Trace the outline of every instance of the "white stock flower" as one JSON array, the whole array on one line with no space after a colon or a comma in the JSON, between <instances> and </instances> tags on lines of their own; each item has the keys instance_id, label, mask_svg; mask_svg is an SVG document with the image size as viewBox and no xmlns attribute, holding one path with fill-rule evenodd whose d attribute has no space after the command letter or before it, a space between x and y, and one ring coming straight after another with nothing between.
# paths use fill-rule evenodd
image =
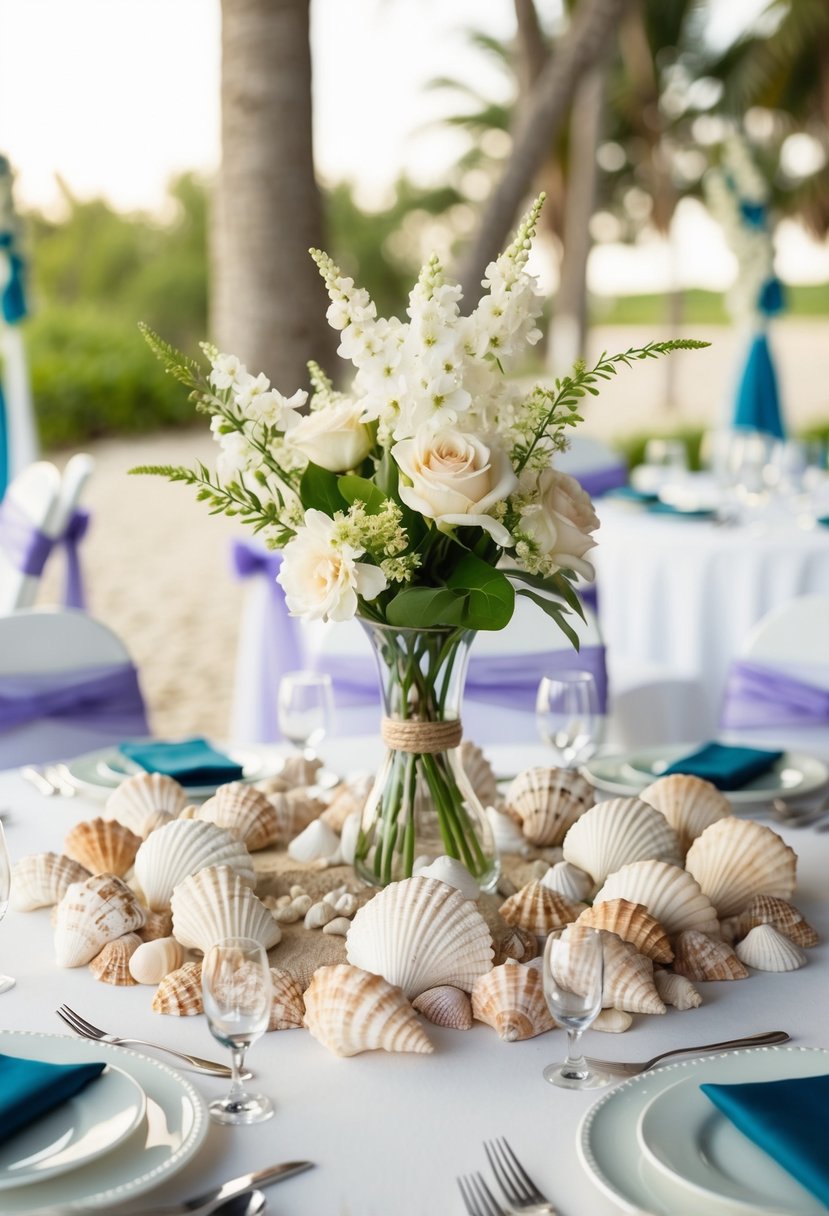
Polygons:
<instances>
[{"instance_id":1,"label":"white stock flower","mask_svg":"<svg viewBox=\"0 0 829 1216\"><path fill-rule=\"evenodd\" d=\"M235 430L222 433L212 426L214 436L222 447L216 462L216 471L222 486L241 481L243 473L258 469L261 464L261 455L249 442L243 432ZM211 419L211 425L217 421L221 424L221 419Z\"/></svg>"},{"instance_id":2,"label":"white stock flower","mask_svg":"<svg viewBox=\"0 0 829 1216\"><path fill-rule=\"evenodd\" d=\"M284 548L282 565L277 580L285 592L286 602L291 615L315 619L342 621L354 617L358 606L358 596L368 601L375 599L387 586L387 578L378 567L356 560L364 553L361 549L336 541L337 522L318 510L310 509L305 512L304 523Z\"/></svg>"},{"instance_id":3,"label":"white stock flower","mask_svg":"<svg viewBox=\"0 0 829 1216\"><path fill-rule=\"evenodd\" d=\"M209 378L210 382L219 392L238 385L248 374L244 365L236 355L219 353L212 360L212 368Z\"/></svg>"},{"instance_id":4,"label":"white stock flower","mask_svg":"<svg viewBox=\"0 0 829 1216\"><path fill-rule=\"evenodd\" d=\"M317 410L298 421L291 431L290 440L307 458L321 467L334 473L341 473L354 468L368 455L372 444L371 433L363 421L363 410L361 402L345 399L337 403Z\"/></svg>"},{"instance_id":5,"label":"white stock flower","mask_svg":"<svg viewBox=\"0 0 829 1216\"><path fill-rule=\"evenodd\" d=\"M562 472L548 468L542 471L537 482L538 501L524 508L521 513L520 531L530 539L540 553L548 557L557 567L573 570L588 579L594 579L595 570L585 556L596 544L591 534L599 527L599 521L590 498L576 479Z\"/></svg>"},{"instance_id":6,"label":"white stock flower","mask_svg":"<svg viewBox=\"0 0 829 1216\"><path fill-rule=\"evenodd\" d=\"M500 447L478 435L448 429L436 432L427 426L420 428L414 438L397 442L390 451L406 480L400 483L399 492L403 503L441 526L481 526L503 548L512 540L506 527L486 513L516 489L518 483L507 455Z\"/></svg>"}]
</instances>

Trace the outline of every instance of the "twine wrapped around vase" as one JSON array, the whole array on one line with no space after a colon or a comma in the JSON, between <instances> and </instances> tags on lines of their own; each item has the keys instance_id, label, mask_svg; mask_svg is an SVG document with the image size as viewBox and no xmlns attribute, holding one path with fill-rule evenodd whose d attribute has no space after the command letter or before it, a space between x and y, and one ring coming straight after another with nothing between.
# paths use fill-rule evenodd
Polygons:
<instances>
[{"instance_id":1,"label":"twine wrapped around vase","mask_svg":"<svg viewBox=\"0 0 829 1216\"><path fill-rule=\"evenodd\" d=\"M384 716L381 723L381 736L387 746L396 750L414 754L433 754L458 747L461 742L463 732L461 720L435 721L411 720L401 720Z\"/></svg>"}]
</instances>

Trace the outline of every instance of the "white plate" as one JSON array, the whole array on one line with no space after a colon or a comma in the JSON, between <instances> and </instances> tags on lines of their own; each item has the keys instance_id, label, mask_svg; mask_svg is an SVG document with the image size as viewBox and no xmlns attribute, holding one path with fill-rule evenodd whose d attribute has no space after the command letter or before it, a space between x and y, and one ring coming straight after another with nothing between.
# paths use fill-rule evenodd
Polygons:
<instances>
[{"instance_id":1,"label":"white plate","mask_svg":"<svg viewBox=\"0 0 829 1216\"><path fill-rule=\"evenodd\" d=\"M682 479L662 485L657 492L660 500L680 511L695 512L713 512L722 504L723 493L715 478L705 474L690 474Z\"/></svg>"},{"instance_id":2,"label":"white plate","mask_svg":"<svg viewBox=\"0 0 829 1216\"><path fill-rule=\"evenodd\" d=\"M199 1149L207 1133L209 1123L205 1102L189 1081L159 1061L123 1048L60 1036L30 1032L0 1031L0 1052L58 1063L73 1063L105 1060L133 1078L146 1096L146 1117L122 1143L86 1166L57 1178L4 1190L0 1207L4 1216L46 1216L57 1207L82 1210L94 1207L110 1211L115 1205L158 1186L187 1163Z\"/></svg>"},{"instance_id":3,"label":"white plate","mask_svg":"<svg viewBox=\"0 0 829 1216\"><path fill-rule=\"evenodd\" d=\"M726 1203L733 1216L756 1216L784 1211L790 1216L825 1216L826 1209L811 1193L798 1185L780 1165L734 1126L700 1089L697 1077L692 1076L676 1083L648 1103L639 1120L637 1134L641 1150L657 1175L661 1176L663 1190L669 1189L685 1202L693 1202L703 1211L706 1205Z\"/></svg>"},{"instance_id":4,"label":"white plate","mask_svg":"<svg viewBox=\"0 0 829 1216\"><path fill-rule=\"evenodd\" d=\"M128 777L145 770L122 755L117 747L109 747L86 754L68 762L66 766L72 781L80 788L96 795L107 794L117 787ZM231 748L224 750L224 754L241 765L243 769L241 781L252 782L273 774L279 766L268 766L260 755ZM203 785L185 787L188 796L194 799L205 799L213 796L218 786L215 782Z\"/></svg>"},{"instance_id":5,"label":"white plate","mask_svg":"<svg viewBox=\"0 0 829 1216\"><path fill-rule=\"evenodd\" d=\"M582 771L595 787L607 792L624 795L633 795L657 779L673 761L689 754L701 745L697 744L675 744L666 746L592 758L582 766ZM806 794L823 786L829 778L829 768L821 760L801 752L784 751L781 757L769 771L738 790L722 792L735 805L765 802L782 795Z\"/></svg>"},{"instance_id":6,"label":"white plate","mask_svg":"<svg viewBox=\"0 0 829 1216\"><path fill-rule=\"evenodd\" d=\"M707 1197L677 1185L676 1179L656 1170L651 1158L643 1153L639 1138L639 1122L650 1103L681 1080L693 1078L693 1082L738 1083L821 1074L829 1070L829 1050L789 1046L747 1049L682 1061L639 1075L621 1084L597 1101L583 1118L577 1136L577 1149L582 1165L599 1189L622 1207L623 1212L661 1216L744 1216L745 1206L735 1208L731 1197L711 1191ZM790 1216L825 1211L818 1203L814 1209L794 1206L803 1202L804 1189L782 1170L783 1185L789 1188L782 1207L754 1208L758 1215ZM723 1131L727 1146L734 1143L730 1134L750 1144L735 1127L729 1132ZM750 1178L742 1178L743 1185L750 1185Z\"/></svg>"},{"instance_id":7,"label":"white plate","mask_svg":"<svg viewBox=\"0 0 829 1216\"><path fill-rule=\"evenodd\" d=\"M0 1147L0 1190L34 1183L79 1167L112 1150L135 1130L144 1118L146 1103L143 1091L137 1082L121 1069L109 1064L102 1074L80 1092L16 1134Z\"/></svg>"}]
</instances>

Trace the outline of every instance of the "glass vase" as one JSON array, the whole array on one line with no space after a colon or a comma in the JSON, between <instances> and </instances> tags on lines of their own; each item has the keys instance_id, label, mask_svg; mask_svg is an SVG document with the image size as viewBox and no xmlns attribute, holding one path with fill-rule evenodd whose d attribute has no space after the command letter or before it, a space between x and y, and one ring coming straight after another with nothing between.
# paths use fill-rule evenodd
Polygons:
<instances>
[{"instance_id":1,"label":"glass vase","mask_svg":"<svg viewBox=\"0 0 829 1216\"><path fill-rule=\"evenodd\" d=\"M459 749L462 731L460 715L470 646L475 632L456 628L413 629L360 620L372 644L379 673L384 707L382 734L388 749L364 809L354 862L356 873L367 883L378 886L413 875L413 870L444 854L461 861L483 890L494 890L499 875L498 861L489 821L463 769Z\"/></svg>"}]
</instances>

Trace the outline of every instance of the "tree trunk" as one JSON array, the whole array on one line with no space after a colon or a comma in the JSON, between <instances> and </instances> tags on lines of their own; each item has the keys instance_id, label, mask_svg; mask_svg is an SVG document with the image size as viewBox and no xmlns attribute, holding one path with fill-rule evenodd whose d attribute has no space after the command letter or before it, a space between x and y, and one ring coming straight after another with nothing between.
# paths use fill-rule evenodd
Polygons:
<instances>
[{"instance_id":1,"label":"tree trunk","mask_svg":"<svg viewBox=\"0 0 829 1216\"><path fill-rule=\"evenodd\" d=\"M568 110L578 81L600 56L611 41L629 0L582 0L570 29L559 42L555 52L538 78L529 102L524 122L517 133L503 177L488 201L475 239L461 265L459 276L467 306L472 308L481 295L480 283L486 267L503 244L533 178L555 138Z\"/></svg>"},{"instance_id":2,"label":"tree trunk","mask_svg":"<svg viewBox=\"0 0 829 1216\"><path fill-rule=\"evenodd\" d=\"M221 349L239 355L253 373L265 372L279 390L289 395L307 382L306 362L312 358L324 364L333 361L334 342L324 317L327 304L324 289L307 249L322 244L322 207L313 165L309 0L222 0L221 161L212 226L211 333Z\"/></svg>"}]
</instances>

